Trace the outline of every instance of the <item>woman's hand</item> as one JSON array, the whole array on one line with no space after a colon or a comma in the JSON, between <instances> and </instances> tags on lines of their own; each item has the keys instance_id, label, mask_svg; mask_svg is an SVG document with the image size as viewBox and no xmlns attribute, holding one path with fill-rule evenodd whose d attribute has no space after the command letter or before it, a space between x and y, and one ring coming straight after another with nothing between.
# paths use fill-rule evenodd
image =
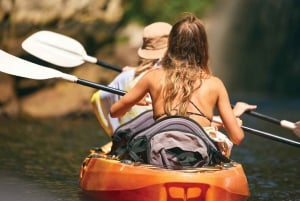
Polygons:
<instances>
[{"instance_id":1,"label":"woman's hand","mask_svg":"<svg viewBox=\"0 0 300 201\"><path fill-rule=\"evenodd\" d=\"M240 127L243 125L243 121L238 117L236 117L237 122Z\"/></svg>"},{"instance_id":2,"label":"woman's hand","mask_svg":"<svg viewBox=\"0 0 300 201\"><path fill-rule=\"evenodd\" d=\"M233 110L235 116L238 117L240 116L245 112L249 110L253 110L257 108L257 106L255 105L250 105L244 102L237 102L234 107Z\"/></svg>"},{"instance_id":3,"label":"woman's hand","mask_svg":"<svg viewBox=\"0 0 300 201\"><path fill-rule=\"evenodd\" d=\"M142 106L147 106L151 104L152 104L151 98L149 94L146 95L146 96L137 103L137 105Z\"/></svg>"},{"instance_id":4,"label":"woman's hand","mask_svg":"<svg viewBox=\"0 0 300 201\"><path fill-rule=\"evenodd\" d=\"M237 102L234 107L233 109L234 115L235 115L239 126L242 126L242 120L238 117L240 116L245 112L249 110L253 110L257 108L257 106L255 105L250 105L244 102ZM220 128L223 127L222 121L220 117L221 116L214 116L213 119L213 121L211 125L212 126Z\"/></svg>"}]
</instances>

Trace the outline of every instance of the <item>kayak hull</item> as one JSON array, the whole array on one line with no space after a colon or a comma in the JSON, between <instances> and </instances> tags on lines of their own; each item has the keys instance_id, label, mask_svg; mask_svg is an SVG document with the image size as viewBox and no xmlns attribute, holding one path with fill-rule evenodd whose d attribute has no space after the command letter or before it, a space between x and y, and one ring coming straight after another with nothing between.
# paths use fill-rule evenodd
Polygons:
<instances>
[{"instance_id":1,"label":"kayak hull","mask_svg":"<svg viewBox=\"0 0 300 201\"><path fill-rule=\"evenodd\" d=\"M191 201L243 201L248 199L249 195L249 190L246 176L241 165L237 163L231 163L224 166L201 168L197 168L182 170L172 170L155 167L150 165L136 164L129 164L123 163L117 160L111 159L107 155L93 153L86 158L82 164L79 182L80 186L84 193L96 200L119 201L172 201L186 200Z\"/></svg>"}]
</instances>

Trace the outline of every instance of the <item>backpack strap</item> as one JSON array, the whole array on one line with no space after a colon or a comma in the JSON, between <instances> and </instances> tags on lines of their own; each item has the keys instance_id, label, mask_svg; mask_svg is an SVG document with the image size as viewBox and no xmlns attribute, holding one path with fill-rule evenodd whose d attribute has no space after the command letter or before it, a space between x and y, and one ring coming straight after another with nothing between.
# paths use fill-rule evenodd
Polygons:
<instances>
[{"instance_id":1,"label":"backpack strap","mask_svg":"<svg viewBox=\"0 0 300 201\"><path fill-rule=\"evenodd\" d=\"M177 116L168 116L161 119L156 122L149 127L142 130L134 135L128 142L127 150L129 154L134 161L150 162L145 159L150 158L142 152L149 147L148 145L151 138L158 133L166 132L171 131L179 131L184 133L188 133L196 135L204 141L207 147L209 156L209 160L208 164L214 164L222 162L230 162L230 160L224 156L222 154L219 150L218 147L212 139L208 135L200 125L195 121L187 117Z\"/></svg>"},{"instance_id":2,"label":"backpack strap","mask_svg":"<svg viewBox=\"0 0 300 201\"><path fill-rule=\"evenodd\" d=\"M148 127L154 123L152 110L148 110L140 114L135 118L123 124L117 128L112 136L112 139L113 143L110 154L113 155L121 157L125 155L126 155L127 149L127 142L136 134L142 130Z\"/></svg>"}]
</instances>

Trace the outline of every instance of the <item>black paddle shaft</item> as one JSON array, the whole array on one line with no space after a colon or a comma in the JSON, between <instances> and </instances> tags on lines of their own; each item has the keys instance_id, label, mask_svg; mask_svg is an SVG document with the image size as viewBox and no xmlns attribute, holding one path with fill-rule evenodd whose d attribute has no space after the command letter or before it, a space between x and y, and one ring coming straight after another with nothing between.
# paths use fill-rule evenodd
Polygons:
<instances>
[{"instance_id":1,"label":"black paddle shaft","mask_svg":"<svg viewBox=\"0 0 300 201\"><path fill-rule=\"evenodd\" d=\"M265 120L269 122L274 123L280 125L281 125L281 120L277 119L276 118L265 115L251 110L247 111L245 113L252 116L256 117L260 119ZM233 109L234 106L235 105L231 105Z\"/></svg>"},{"instance_id":2,"label":"black paddle shaft","mask_svg":"<svg viewBox=\"0 0 300 201\"><path fill-rule=\"evenodd\" d=\"M269 139L276 141L294 146L300 148L300 142L294 141L289 139L274 135L270 133L265 132L250 128L243 126L241 128L249 133L263 137ZM77 83L86 86L105 91L116 94L122 96L123 96L127 93L125 91L114 88L108 86L102 85L92 82L82 79L78 78L76 82Z\"/></svg>"},{"instance_id":3,"label":"black paddle shaft","mask_svg":"<svg viewBox=\"0 0 300 201\"><path fill-rule=\"evenodd\" d=\"M114 88L108 86L102 85L92 82L82 79L78 78L78 81L77 79L76 83L86 86L91 87L97 89L98 89L109 92L122 96L126 94L126 92L125 91Z\"/></svg>"},{"instance_id":4,"label":"black paddle shaft","mask_svg":"<svg viewBox=\"0 0 300 201\"><path fill-rule=\"evenodd\" d=\"M122 69L120 67L109 64L104 62L97 59L96 65L97 64L104 67L111 69L118 72L122 72Z\"/></svg>"},{"instance_id":5,"label":"black paddle shaft","mask_svg":"<svg viewBox=\"0 0 300 201\"><path fill-rule=\"evenodd\" d=\"M254 116L260 119L268 121L272 123L274 123L280 125L281 125L281 121L280 120L266 115L252 111L246 111L246 114L248 114L252 116Z\"/></svg>"},{"instance_id":6,"label":"black paddle shaft","mask_svg":"<svg viewBox=\"0 0 300 201\"><path fill-rule=\"evenodd\" d=\"M289 139L274 135L270 133L265 132L251 128L243 126L242 125L242 129L247 132L255 135L276 141L291 145L296 147L300 148L300 142L294 141Z\"/></svg>"}]
</instances>

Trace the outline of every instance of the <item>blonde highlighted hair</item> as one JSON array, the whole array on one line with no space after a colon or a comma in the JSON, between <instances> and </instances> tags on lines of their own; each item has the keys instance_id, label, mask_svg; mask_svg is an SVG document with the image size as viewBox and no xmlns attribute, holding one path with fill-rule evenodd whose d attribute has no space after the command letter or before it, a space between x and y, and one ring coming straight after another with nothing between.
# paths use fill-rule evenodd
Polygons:
<instances>
[{"instance_id":1,"label":"blonde highlighted hair","mask_svg":"<svg viewBox=\"0 0 300 201\"><path fill-rule=\"evenodd\" d=\"M211 72L208 65L209 56L208 53L208 44L207 37L203 22L193 15L188 15L178 22L173 26L169 36L168 47L167 51L162 61L162 66L166 72L166 75L164 79L164 87L163 91L164 101L164 113L171 116L174 112L175 107L178 115L187 116L187 108L190 102L191 97L194 91L200 88L202 83L202 79L211 75ZM195 84L198 79L201 83L195 86Z\"/></svg>"},{"instance_id":2,"label":"blonde highlighted hair","mask_svg":"<svg viewBox=\"0 0 300 201\"><path fill-rule=\"evenodd\" d=\"M145 72L153 68L153 66L155 66L159 60L160 59L148 59L140 58L140 60L138 64L138 66L135 70L134 78L135 77L137 77L144 72Z\"/></svg>"}]
</instances>

